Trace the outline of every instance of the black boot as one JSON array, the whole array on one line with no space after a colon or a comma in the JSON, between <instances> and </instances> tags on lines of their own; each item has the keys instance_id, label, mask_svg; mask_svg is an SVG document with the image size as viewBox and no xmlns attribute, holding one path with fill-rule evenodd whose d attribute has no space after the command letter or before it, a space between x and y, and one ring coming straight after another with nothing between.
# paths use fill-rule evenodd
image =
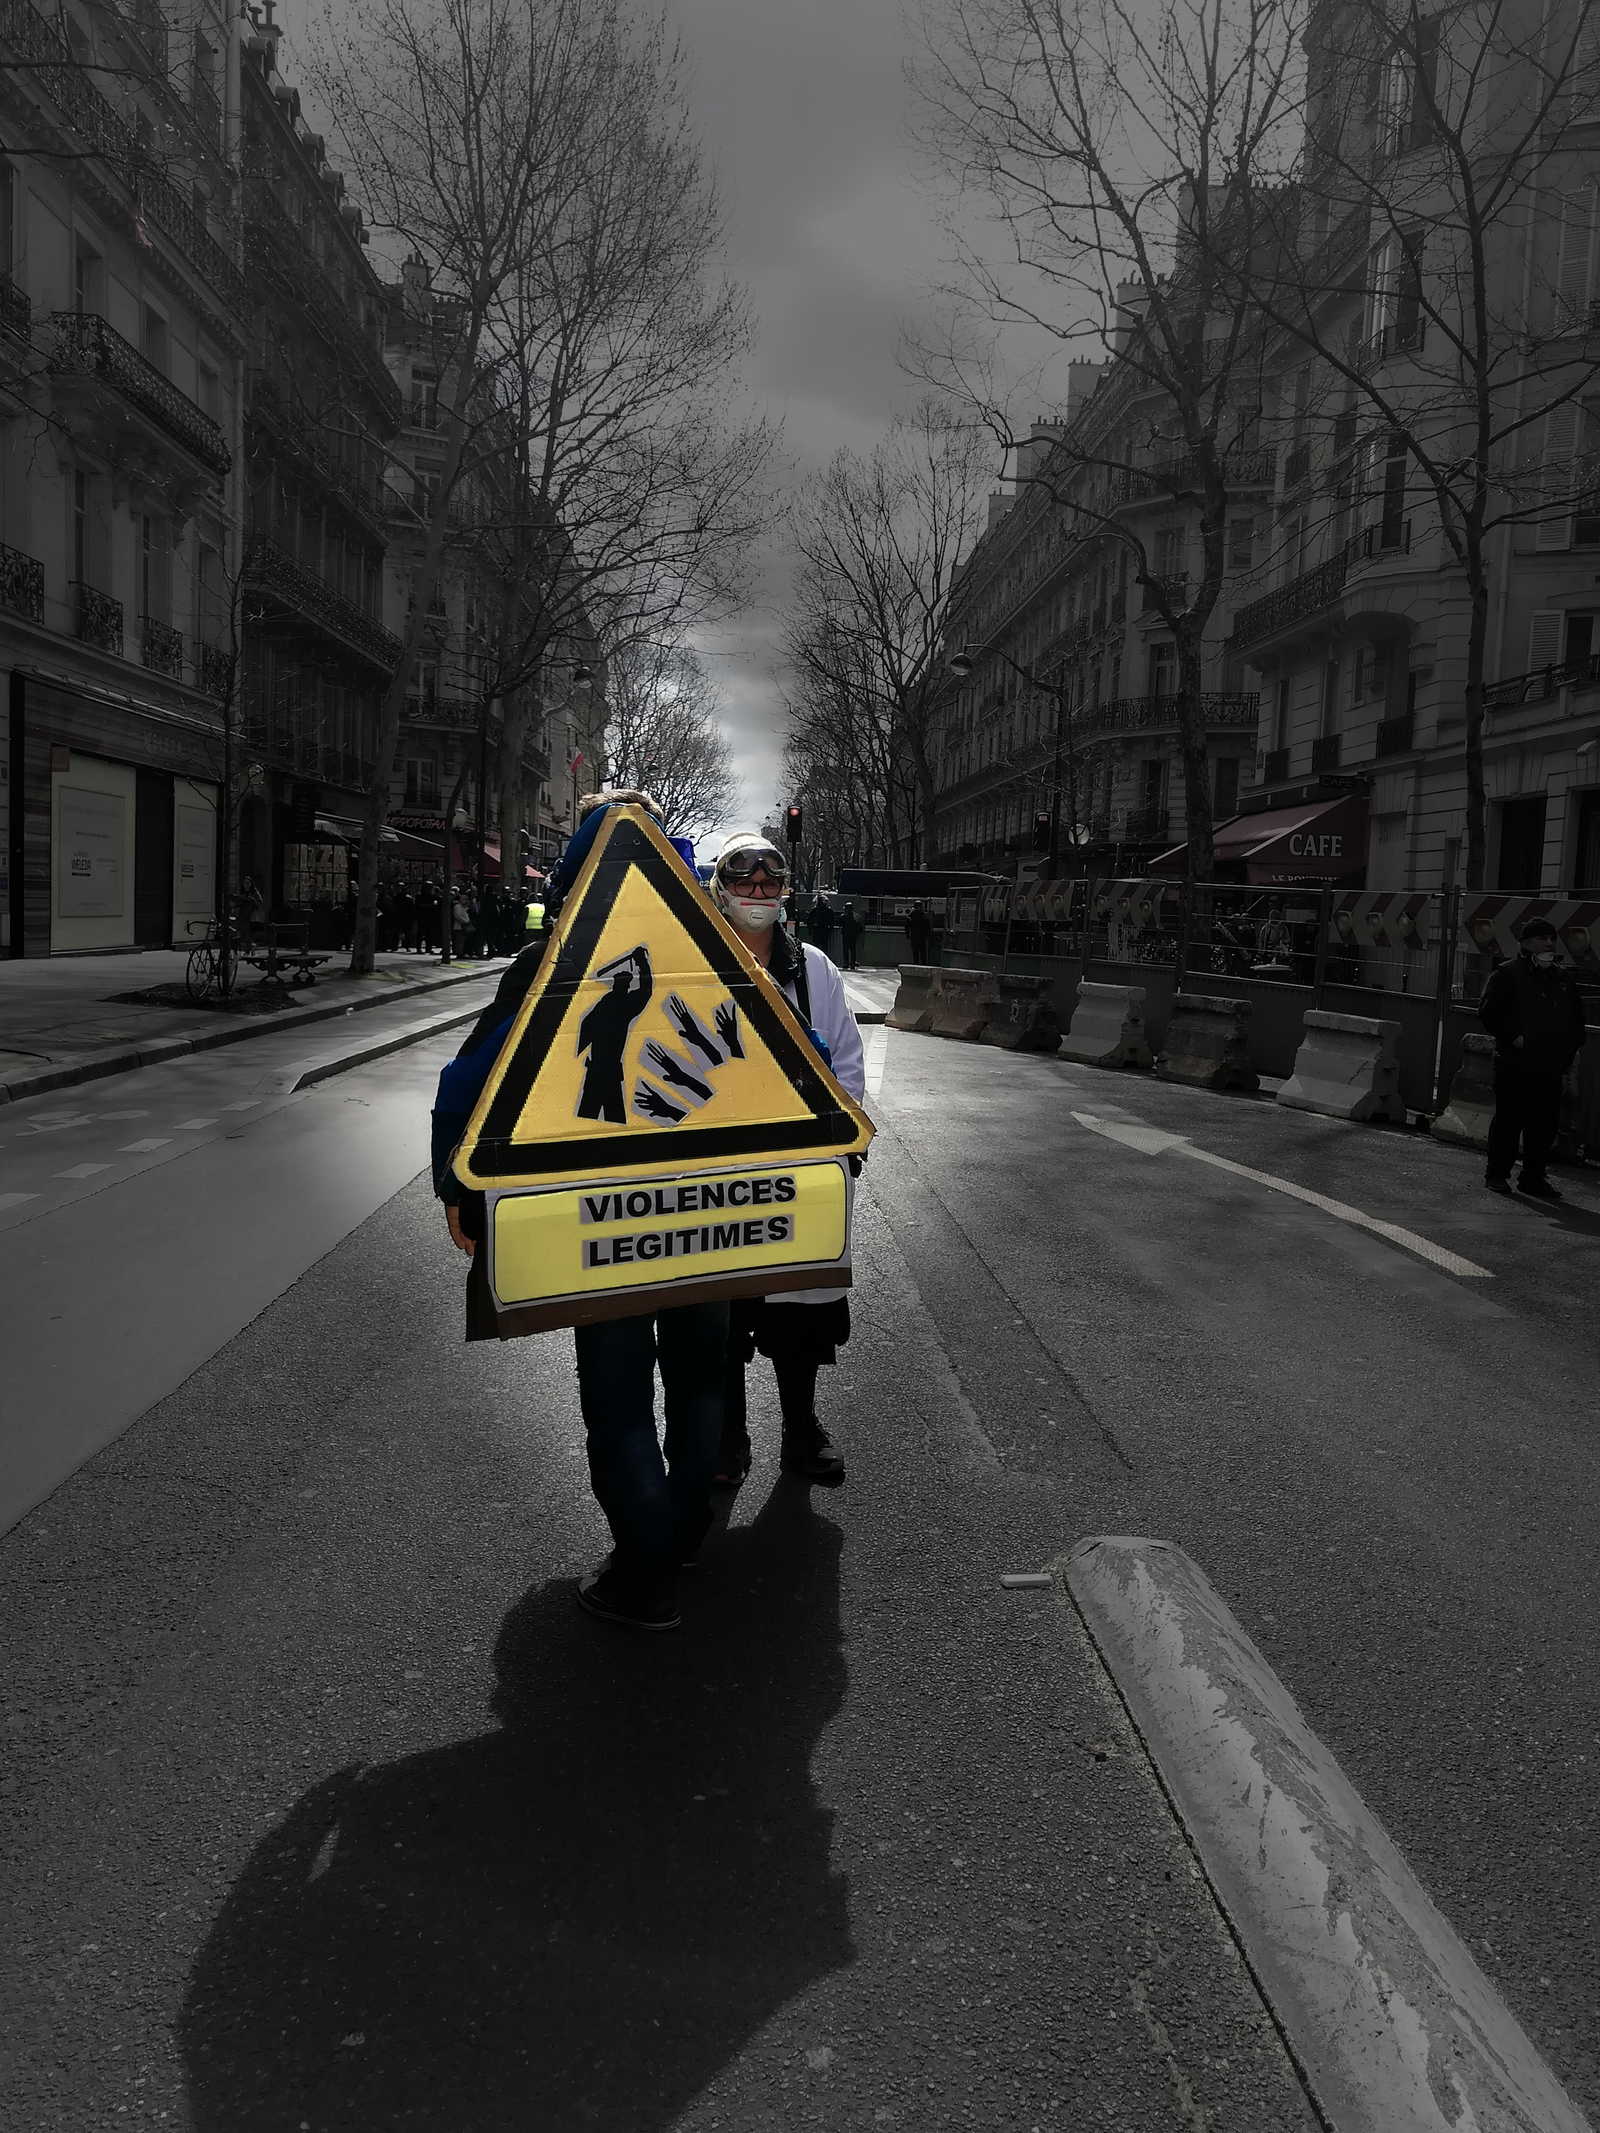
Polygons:
<instances>
[{"instance_id":1,"label":"black boot","mask_svg":"<svg viewBox=\"0 0 1600 2133\"><path fill-rule=\"evenodd\" d=\"M821 1485L837 1486L845 1480L846 1464L814 1417L808 1425L794 1430L784 1429L781 1447L781 1464L783 1471Z\"/></svg>"}]
</instances>

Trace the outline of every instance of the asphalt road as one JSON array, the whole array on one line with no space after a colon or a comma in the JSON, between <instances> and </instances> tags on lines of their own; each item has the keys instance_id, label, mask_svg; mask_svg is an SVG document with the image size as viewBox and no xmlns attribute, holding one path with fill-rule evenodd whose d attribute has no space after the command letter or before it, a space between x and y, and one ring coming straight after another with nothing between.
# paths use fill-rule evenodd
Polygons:
<instances>
[{"instance_id":1,"label":"asphalt road","mask_svg":"<svg viewBox=\"0 0 1600 2133\"><path fill-rule=\"evenodd\" d=\"M201 1159L166 1160L10 1230L0 1278L18 1296L24 1237L73 1301L72 1350L97 1337L72 1281L85 1205L97 1208L103 1321L178 1347L155 1405L101 1358L102 1448L0 1542L8 1917L0 1944L8 2033L0 2122L36 2133L112 2126L452 2133L884 2127L1273 2133L1316 2123L1081 1632L1050 1595L999 1588L1092 1531L1159 1534L1191 1552L1259 1643L1582 2106L1600 2110L1596 1679L1595 1268L1600 1192L1580 1181L1560 1215L1485 1195L1471 1155L1232 1099L880 1030L867 1038L879 1136L858 1205L856 1331L824 1413L851 1465L843 1491L811 1494L773 1479L774 1404L761 1387L758 1466L688 1589L681 1637L634 1642L579 1615L571 1584L605 1546L587 1488L566 1337L465 1348L460 1274L413 1154L443 1044L421 1047L239 1120ZM32 1302L6 1355L29 1434L63 1332ZM232 1234L284 1241L247 1255L248 1296L215 1318ZM1344 1215L1186 1154L1160 1135L1337 1202Z\"/></svg>"}]
</instances>

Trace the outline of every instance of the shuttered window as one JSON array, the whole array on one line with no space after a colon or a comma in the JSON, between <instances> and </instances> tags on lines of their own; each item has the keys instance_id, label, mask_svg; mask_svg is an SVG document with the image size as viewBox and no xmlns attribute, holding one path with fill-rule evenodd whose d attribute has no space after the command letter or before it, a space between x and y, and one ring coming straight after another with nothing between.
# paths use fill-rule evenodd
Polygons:
<instances>
[{"instance_id":1,"label":"shuttered window","mask_svg":"<svg viewBox=\"0 0 1600 2133\"><path fill-rule=\"evenodd\" d=\"M1575 403L1569 402L1545 412L1540 449L1542 487L1550 500L1549 510L1538 522L1535 545L1541 551L1561 550L1571 546L1573 535L1572 499L1576 485L1579 425L1579 410Z\"/></svg>"},{"instance_id":2,"label":"shuttered window","mask_svg":"<svg viewBox=\"0 0 1600 2133\"><path fill-rule=\"evenodd\" d=\"M1586 328L1597 293L1597 247L1600 243L1600 191L1592 184L1561 195L1558 204L1556 256L1554 270L1554 324L1557 330Z\"/></svg>"},{"instance_id":3,"label":"shuttered window","mask_svg":"<svg viewBox=\"0 0 1600 2133\"><path fill-rule=\"evenodd\" d=\"M1535 610L1530 622L1527 668L1531 673L1556 664L1562 658L1565 615L1561 609Z\"/></svg>"}]
</instances>

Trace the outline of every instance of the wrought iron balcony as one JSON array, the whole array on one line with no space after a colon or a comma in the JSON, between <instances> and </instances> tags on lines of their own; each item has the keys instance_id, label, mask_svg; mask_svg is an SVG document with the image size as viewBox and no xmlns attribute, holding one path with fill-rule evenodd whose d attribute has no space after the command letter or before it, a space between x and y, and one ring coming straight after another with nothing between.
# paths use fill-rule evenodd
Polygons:
<instances>
[{"instance_id":1,"label":"wrought iron balcony","mask_svg":"<svg viewBox=\"0 0 1600 2133\"><path fill-rule=\"evenodd\" d=\"M29 0L0 0L0 38L27 66L25 78L30 88L37 86L59 111L77 153L89 153L136 198L143 220L169 238L198 271L199 281L235 315L243 316L248 306L244 279L230 254L207 232L203 217L164 175L136 133L95 86L68 44L54 12L47 14Z\"/></svg>"},{"instance_id":2,"label":"wrought iron balcony","mask_svg":"<svg viewBox=\"0 0 1600 2133\"><path fill-rule=\"evenodd\" d=\"M183 663L183 639L181 633L169 624L149 615L140 615L140 644L142 664L148 669L176 678L181 678Z\"/></svg>"},{"instance_id":3,"label":"wrought iron balcony","mask_svg":"<svg viewBox=\"0 0 1600 2133\"><path fill-rule=\"evenodd\" d=\"M28 554L0 543L0 605L35 622L42 621L45 585L44 563Z\"/></svg>"},{"instance_id":4,"label":"wrought iron balcony","mask_svg":"<svg viewBox=\"0 0 1600 2133\"><path fill-rule=\"evenodd\" d=\"M1600 687L1600 654L1569 661L1558 662L1486 685L1484 692L1485 710L1512 709L1547 700L1563 689L1584 690Z\"/></svg>"},{"instance_id":5,"label":"wrought iron balcony","mask_svg":"<svg viewBox=\"0 0 1600 2133\"><path fill-rule=\"evenodd\" d=\"M227 649L201 642L197 652L197 675L199 688L214 697L222 698L227 695L233 672L233 656Z\"/></svg>"},{"instance_id":6,"label":"wrought iron balcony","mask_svg":"<svg viewBox=\"0 0 1600 2133\"><path fill-rule=\"evenodd\" d=\"M307 619L389 674L399 662L401 644L385 628L271 542L257 540L251 547L245 561L245 582L270 594L293 613Z\"/></svg>"},{"instance_id":7,"label":"wrought iron balcony","mask_svg":"<svg viewBox=\"0 0 1600 2133\"><path fill-rule=\"evenodd\" d=\"M52 317L57 339L48 366L55 375L92 377L110 386L218 475L226 475L232 459L220 427L100 315L59 311Z\"/></svg>"},{"instance_id":8,"label":"wrought iron balcony","mask_svg":"<svg viewBox=\"0 0 1600 2133\"><path fill-rule=\"evenodd\" d=\"M246 182L247 244L253 263L265 267L284 294L305 307L327 337L361 375L384 417L397 427L402 418L403 404L400 389L386 368L376 342L366 334L326 270L289 223L288 214L264 179L255 176Z\"/></svg>"},{"instance_id":9,"label":"wrought iron balcony","mask_svg":"<svg viewBox=\"0 0 1600 2133\"><path fill-rule=\"evenodd\" d=\"M1150 805L1130 809L1126 817L1123 835L1126 840L1165 839L1168 835L1169 811L1164 805Z\"/></svg>"},{"instance_id":10,"label":"wrought iron balcony","mask_svg":"<svg viewBox=\"0 0 1600 2133\"><path fill-rule=\"evenodd\" d=\"M31 301L9 274L0 271L0 332L19 339L27 339L31 329Z\"/></svg>"},{"instance_id":11,"label":"wrought iron balcony","mask_svg":"<svg viewBox=\"0 0 1600 2133\"><path fill-rule=\"evenodd\" d=\"M1409 752L1414 744L1415 714L1408 712L1379 722L1376 731L1375 753L1379 758Z\"/></svg>"},{"instance_id":12,"label":"wrought iron balcony","mask_svg":"<svg viewBox=\"0 0 1600 2133\"><path fill-rule=\"evenodd\" d=\"M1314 774L1337 770L1340 762L1342 735L1335 733L1315 738L1312 743L1311 754L1311 769Z\"/></svg>"},{"instance_id":13,"label":"wrought iron balcony","mask_svg":"<svg viewBox=\"0 0 1600 2133\"><path fill-rule=\"evenodd\" d=\"M94 647L121 656L123 651L123 603L82 581L73 581L73 589L76 594L76 634L80 640Z\"/></svg>"},{"instance_id":14,"label":"wrought iron balcony","mask_svg":"<svg viewBox=\"0 0 1600 2133\"><path fill-rule=\"evenodd\" d=\"M1231 642L1239 650L1258 642L1326 607L1341 595L1357 543L1346 543L1330 558L1281 587L1238 610L1234 618Z\"/></svg>"}]
</instances>

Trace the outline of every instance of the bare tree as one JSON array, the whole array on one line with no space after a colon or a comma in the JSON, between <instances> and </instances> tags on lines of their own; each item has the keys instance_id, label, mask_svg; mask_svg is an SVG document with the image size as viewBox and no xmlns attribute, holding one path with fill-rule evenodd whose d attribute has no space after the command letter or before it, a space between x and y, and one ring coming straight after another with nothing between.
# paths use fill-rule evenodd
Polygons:
<instances>
[{"instance_id":1,"label":"bare tree","mask_svg":"<svg viewBox=\"0 0 1600 2133\"><path fill-rule=\"evenodd\" d=\"M986 421L1003 448L1020 450L1019 480L1044 489L1058 519L1058 548L1096 537L1128 557L1145 606L1175 642L1190 875L1208 880L1214 855L1202 694L1204 647L1225 579L1229 508L1254 471L1263 340L1251 300L1217 258L1250 251L1274 229L1262 206L1293 157L1300 100L1302 0L1180 0L1152 16L1122 0L928 0L917 78L925 146L956 192L951 228L960 270L943 292L950 306L943 338L910 348L908 366ZM1123 507L1136 498L1162 499L1198 519L1198 545L1177 564L1159 555ZM1009 413L1021 391L1072 415L1041 452ZM1043 351L1029 375L1008 386L996 359L1002 335ZM964 233L959 217L979 198L1000 234L1000 263ZM1077 368L1114 359L1102 375Z\"/></svg>"},{"instance_id":2,"label":"bare tree","mask_svg":"<svg viewBox=\"0 0 1600 2133\"><path fill-rule=\"evenodd\" d=\"M851 845L906 844L908 864L933 851L935 802L934 715L948 685L941 657L947 607L962 559L980 529L995 450L985 431L956 423L935 399L925 397L866 457L842 450L801 492L790 523L801 562L783 645L790 674L789 728L794 770L812 792L832 789L831 768L844 775L838 792L858 826Z\"/></svg>"},{"instance_id":3,"label":"bare tree","mask_svg":"<svg viewBox=\"0 0 1600 2133\"><path fill-rule=\"evenodd\" d=\"M1218 269L1279 331L1278 365L1300 381L1283 408L1303 510L1312 483L1331 499L1331 545L1322 568L1343 576L1388 557L1413 570L1437 547L1437 565L1459 571L1466 603L1463 739L1466 886L1483 887L1485 866L1484 734L1491 585L1510 565L1514 531L1536 525L1539 548L1566 547L1577 512L1598 516L1596 463L1581 452L1582 397L1593 389L1591 302L1600 297L1600 227L1588 134L1574 129L1600 111L1600 40L1584 4L1533 13L1500 0L1434 13L1412 0L1346 0L1316 16L1306 136L1294 186L1262 205L1278 227L1251 257L1220 251Z\"/></svg>"},{"instance_id":4,"label":"bare tree","mask_svg":"<svg viewBox=\"0 0 1600 2133\"><path fill-rule=\"evenodd\" d=\"M440 470L420 509L412 613L385 707L363 845L361 914L375 901L378 840L405 696L463 489L482 479L493 500L477 514L475 540L505 590L482 684L501 704L502 838L521 828L522 756L552 645L590 630L602 610L627 635L647 636L735 599L762 513L757 497L772 438L763 423L728 421L729 373L750 336L744 295L716 274L721 219L685 109L682 56L659 23L636 25L610 0L386 0L357 43L323 66L350 164L381 223L424 262L443 331ZM354 968L370 962L370 923L358 934Z\"/></svg>"},{"instance_id":5,"label":"bare tree","mask_svg":"<svg viewBox=\"0 0 1600 2133\"><path fill-rule=\"evenodd\" d=\"M718 692L696 656L688 649L670 645L629 645L609 662L609 720L606 737L608 771L613 784L648 791L660 804L669 834L694 838L735 813L739 791L728 742L720 726Z\"/></svg>"}]
</instances>

